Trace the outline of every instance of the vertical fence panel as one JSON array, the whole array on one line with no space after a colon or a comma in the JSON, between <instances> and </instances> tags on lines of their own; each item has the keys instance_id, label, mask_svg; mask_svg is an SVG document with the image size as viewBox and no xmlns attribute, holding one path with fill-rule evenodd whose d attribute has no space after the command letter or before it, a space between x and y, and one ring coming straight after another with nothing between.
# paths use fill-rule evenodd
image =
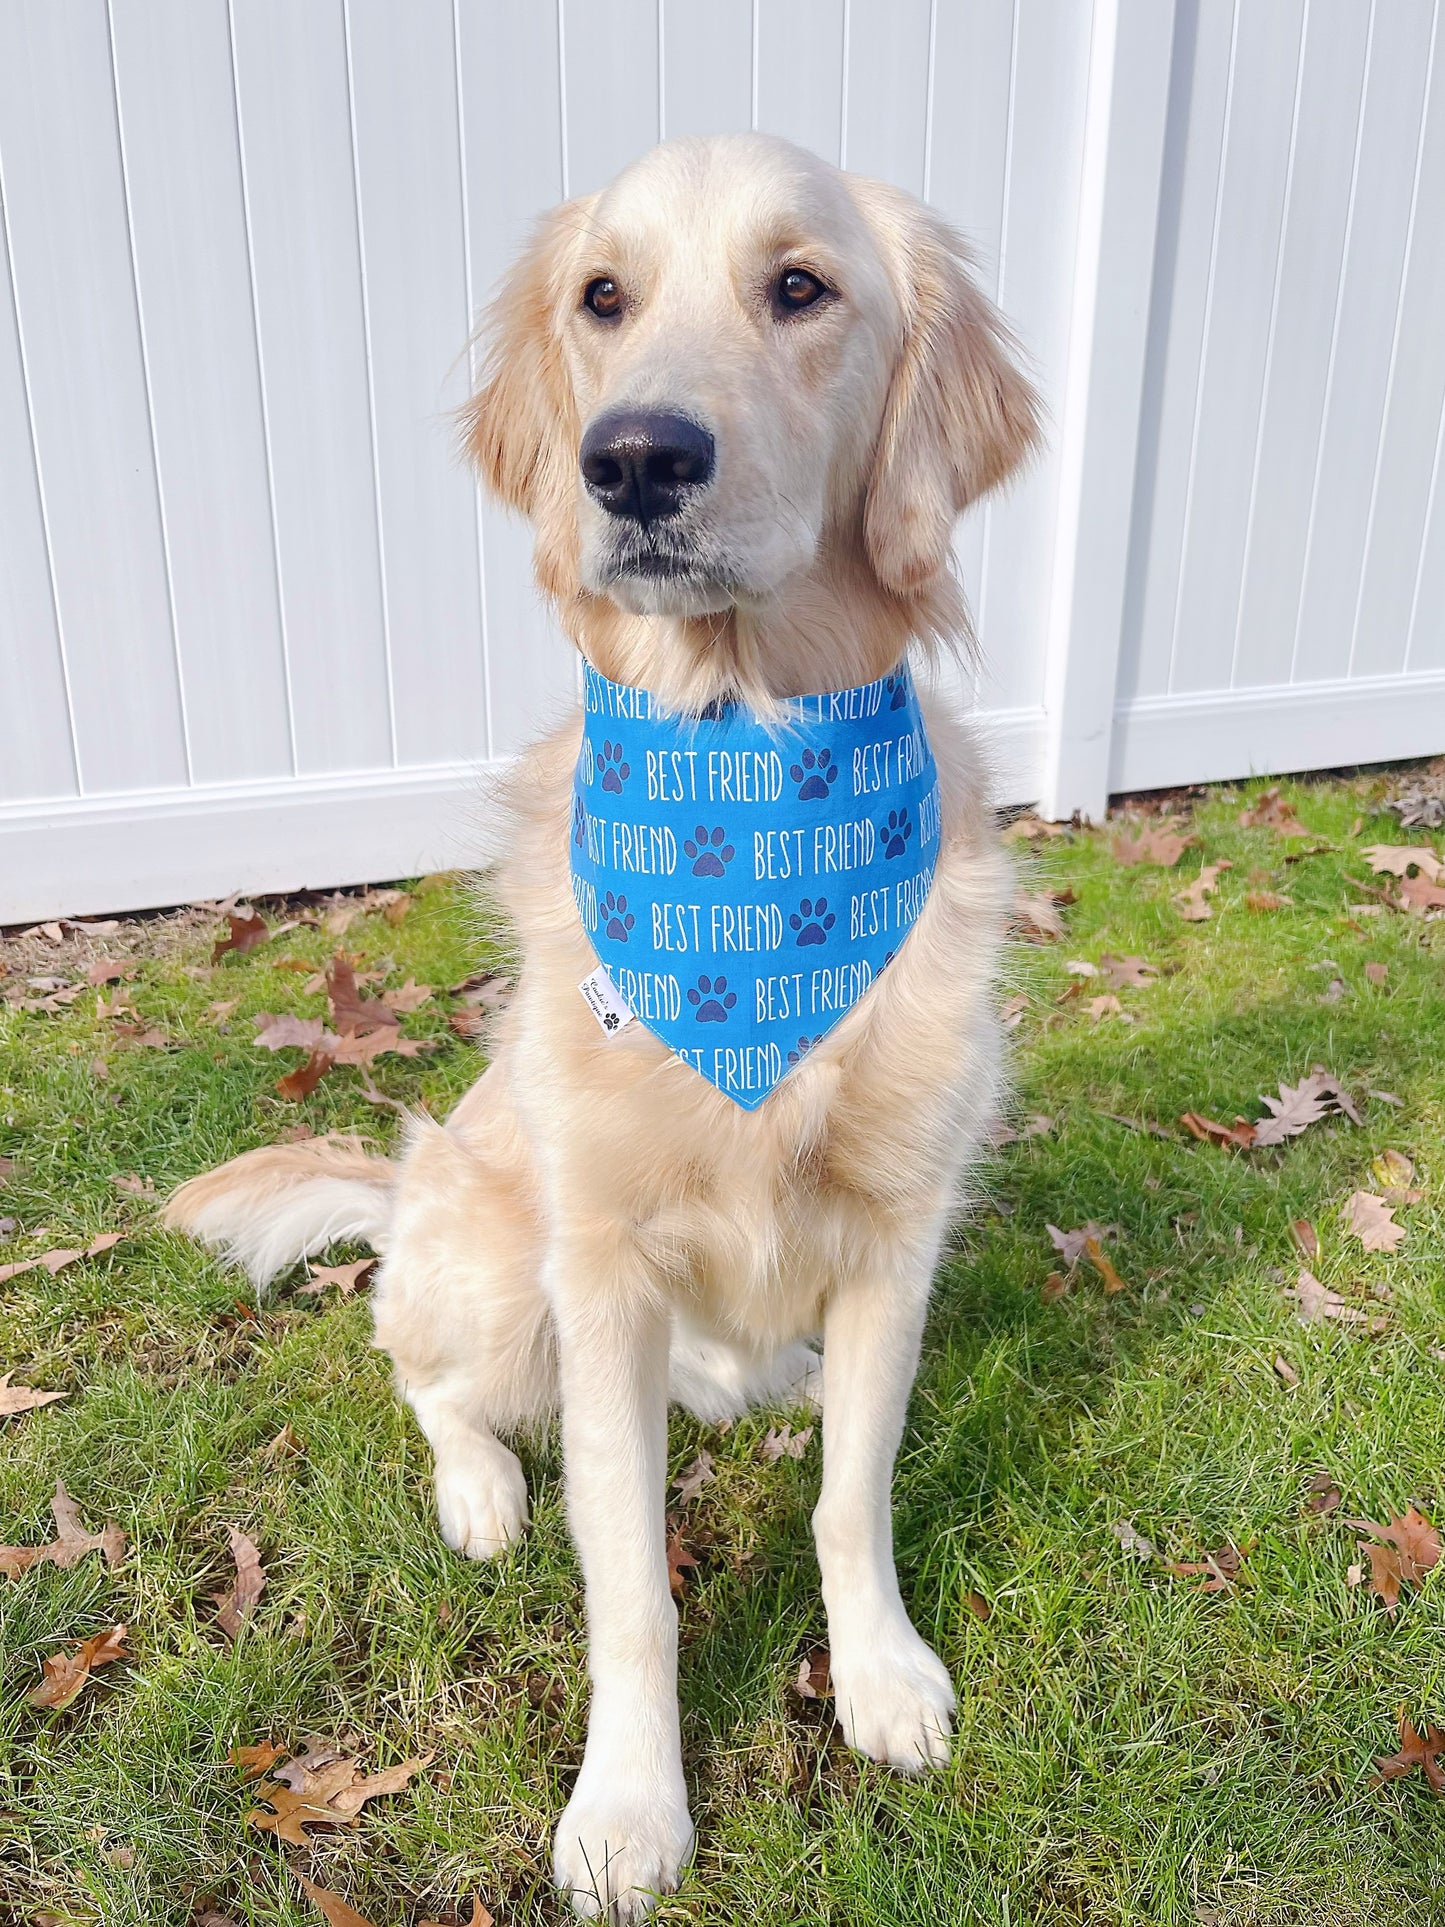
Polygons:
<instances>
[{"instance_id":1,"label":"vertical fence panel","mask_svg":"<svg viewBox=\"0 0 1445 1927\"><path fill-rule=\"evenodd\" d=\"M847 19L847 46L841 164L849 170L885 180L914 194L923 194L928 126L931 0L852 0Z\"/></svg>"},{"instance_id":2,"label":"vertical fence panel","mask_svg":"<svg viewBox=\"0 0 1445 1927\"><path fill-rule=\"evenodd\" d=\"M14 285L62 627L68 656L82 789L100 793L187 782L187 763L116 122L107 13L102 0L55 6L34 1L0 8L0 158Z\"/></svg>"},{"instance_id":3,"label":"vertical fence panel","mask_svg":"<svg viewBox=\"0 0 1445 1927\"><path fill-rule=\"evenodd\" d=\"M757 0L756 125L761 130L787 138L836 163L839 158L842 128L844 24L847 0L789 0L784 6Z\"/></svg>"},{"instance_id":4,"label":"vertical fence panel","mask_svg":"<svg viewBox=\"0 0 1445 1927\"><path fill-rule=\"evenodd\" d=\"M284 645L280 625L271 510L225 0L111 0L118 109L179 655L184 676L192 781L204 783L289 775L293 768Z\"/></svg>"},{"instance_id":5,"label":"vertical fence panel","mask_svg":"<svg viewBox=\"0 0 1445 1927\"><path fill-rule=\"evenodd\" d=\"M597 191L633 159L656 143L660 132L661 90L657 0L560 0L564 35L563 70L568 173L566 191L573 196Z\"/></svg>"},{"instance_id":6,"label":"vertical fence panel","mask_svg":"<svg viewBox=\"0 0 1445 1927\"><path fill-rule=\"evenodd\" d=\"M753 65L753 0L713 0L702 8L689 0L662 0L663 66L663 134L667 137L735 132L751 125Z\"/></svg>"},{"instance_id":7,"label":"vertical fence panel","mask_svg":"<svg viewBox=\"0 0 1445 1927\"><path fill-rule=\"evenodd\" d=\"M0 462L0 690L12 693L0 702L0 800L74 794L76 778L60 635L56 620L45 525L32 443L28 400L3 230L0 226ZM3 213L3 186L0 182L0 209Z\"/></svg>"},{"instance_id":8,"label":"vertical fence panel","mask_svg":"<svg viewBox=\"0 0 1445 1927\"><path fill-rule=\"evenodd\" d=\"M388 663L380 569L371 416L344 22L341 1L233 0L233 34L242 155L275 503L282 606L290 668L298 768L307 773L390 766L394 759Z\"/></svg>"},{"instance_id":9,"label":"vertical fence panel","mask_svg":"<svg viewBox=\"0 0 1445 1927\"><path fill-rule=\"evenodd\" d=\"M471 307L474 315L493 297L499 276L525 244L538 214L565 198L557 8L525 0L454 0ZM575 687L575 655L546 614L531 577L531 531L522 520L487 501L480 508L484 572L484 624L492 757L514 754L551 722Z\"/></svg>"},{"instance_id":10,"label":"vertical fence panel","mask_svg":"<svg viewBox=\"0 0 1445 1927\"><path fill-rule=\"evenodd\" d=\"M1292 180L1278 267L1273 352L1254 439L1253 500L1230 682L1240 687L1288 682L1293 654L1314 473L1349 213L1369 29L1369 10L1353 0L1311 0L1306 19Z\"/></svg>"},{"instance_id":11,"label":"vertical fence panel","mask_svg":"<svg viewBox=\"0 0 1445 1927\"><path fill-rule=\"evenodd\" d=\"M466 396L469 319L452 0L416 0L402 12L387 0L348 0L348 22L379 521L398 764L486 758L489 742L481 612L477 521L472 480L460 459L451 409Z\"/></svg>"}]
</instances>

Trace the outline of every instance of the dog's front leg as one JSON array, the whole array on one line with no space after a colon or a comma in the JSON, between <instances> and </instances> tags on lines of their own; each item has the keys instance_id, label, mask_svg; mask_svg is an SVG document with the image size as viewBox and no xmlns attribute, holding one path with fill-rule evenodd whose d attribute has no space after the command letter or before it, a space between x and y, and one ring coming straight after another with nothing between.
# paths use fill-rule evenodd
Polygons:
<instances>
[{"instance_id":1,"label":"dog's front leg","mask_svg":"<svg viewBox=\"0 0 1445 1927\"><path fill-rule=\"evenodd\" d=\"M682 1771L677 1693L677 1619L669 1589L664 1516L669 1332L666 1312L644 1279L622 1283L626 1259L575 1250L554 1256L552 1300L557 1312L568 1510L585 1580L592 1701L584 1759L573 1794L557 1828L555 1877L581 1914L631 1922L648 1912L655 1894L674 1890L693 1838Z\"/></svg>"},{"instance_id":2,"label":"dog's front leg","mask_svg":"<svg viewBox=\"0 0 1445 1927\"><path fill-rule=\"evenodd\" d=\"M813 1521L828 1622L836 1709L850 1745L903 1771L914 1772L946 1762L955 1700L946 1668L910 1624L900 1595L893 1556L891 1490L893 1468L916 1366L938 1240L930 1239L922 1250L883 1253L831 1297L825 1316L823 1366L824 1470L820 1500Z\"/></svg>"}]
</instances>

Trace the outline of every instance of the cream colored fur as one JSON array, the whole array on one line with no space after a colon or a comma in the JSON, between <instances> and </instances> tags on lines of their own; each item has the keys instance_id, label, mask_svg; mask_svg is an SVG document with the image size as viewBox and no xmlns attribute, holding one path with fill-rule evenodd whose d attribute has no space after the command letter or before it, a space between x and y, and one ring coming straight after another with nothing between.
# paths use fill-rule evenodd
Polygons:
<instances>
[{"instance_id":1,"label":"cream colored fur","mask_svg":"<svg viewBox=\"0 0 1445 1927\"><path fill-rule=\"evenodd\" d=\"M941 784L943 843L928 904L897 958L864 998L755 1113L742 1111L638 1025L606 1039L577 991L594 962L569 890L568 816L578 717L519 759L504 789L511 834L494 883L523 957L516 997L497 1026L490 1066L443 1126L416 1120L394 1165L332 1140L260 1151L182 1187L168 1218L242 1260L258 1280L336 1235L367 1236L385 1253L374 1295L376 1335L435 1450L438 1510L447 1542L476 1558L498 1552L526 1526L526 1487L504 1435L561 1409L569 1511L585 1575L593 1700L586 1754L556 1841L556 1876L581 1912L632 1921L676 1883L693 1839L679 1749L675 1624L664 1547L667 1389L711 1420L759 1398L815 1398L821 1333L825 1455L815 1528L839 1717L853 1745L908 1772L945 1759L954 1697L946 1671L907 1621L892 1562L889 1488L941 1239L995 1108L1000 1056L991 989L1009 885L978 750L950 707L926 702ZM1035 405L995 314L967 279L959 242L919 204L760 136L665 145L602 194L551 216L492 311L488 373L469 411L469 443L489 485L535 522L539 578L579 648L607 674L683 704L850 686L883 674L906 648L966 629L947 554L955 513L1018 466L1036 439ZM613 529L578 485L577 444L587 420L618 403L679 408L708 423L718 441L718 477L680 526L698 567L682 585L620 574ZM771 276L796 263L823 277L836 297L819 313L778 320L766 303ZM628 290L628 312L611 327L581 309L581 290L601 274Z\"/></svg>"}]
</instances>

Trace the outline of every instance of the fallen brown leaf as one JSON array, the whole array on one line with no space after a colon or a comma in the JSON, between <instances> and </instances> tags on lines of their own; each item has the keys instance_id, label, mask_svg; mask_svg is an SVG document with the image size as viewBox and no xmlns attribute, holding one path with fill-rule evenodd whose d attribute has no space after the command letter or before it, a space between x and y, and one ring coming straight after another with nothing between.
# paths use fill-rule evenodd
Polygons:
<instances>
[{"instance_id":1,"label":"fallen brown leaf","mask_svg":"<svg viewBox=\"0 0 1445 1927\"><path fill-rule=\"evenodd\" d=\"M68 1396L65 1391L44 1391L11 1384L13 1369L0 1376L0 1417L20 1414Z\"/></svg>"},{"instance_id":2,"label":"fallen brown leaf","mask_svg":"<svg viewBox=\"0 0 1445 1927\"><path fill-rule=\"evenodd\" d=\"M82 1641L73 1653L55 1653L42 1664L42 1682L27 1695L29 1703L39 1708L61 1710L70 1705L80 1692L93 1670L128 1656L125 1643L127 1630L122 1623Z\"/></svg>"},{"instance_id":3,"label":"fallen brown leaf","mask_svg":"<svg viewBox=\"0 0 1445 1927\"><path fill-rule=\"evenodd\" d=\"M417 1010L435 995L433 986L423 984L418 985L410 975L403 985L383 990L382 1002L395 1013L404 1014Z\"/></svg>"},{"instance_id":4,"label":"fallen brown leaf","mask_svg":"<svg viewBox=\"0 0 1445 1927\"><path fill-rule=\"evenodd\" d=\"M1177 864L1184 851L1197 840L1192 836L1179 834L1167 821L1158 825L1146 826L1133 836L1121 831L1112 841L1112 852L1117 862L1126 865L1149 864L1167 868Z\"/></svg>"},{"instance_id":5,"label":"fallen brown leaf","mask_svg":"<svg viewBox=\"0 0 1445 1927\"><path fill-rule=\"evenodd\" d=\"M1330 1475L1323 1471L1312 1476L1307 1488L1309 1508L1318 1516L1328 1516L1336 1510L1342 1502L1342 1494Z\"/></svg>"},{"instance_id":6,"label":"fallen brown leaf","mask_svg":"<svg viewBox=\"0 0 1445 1927\"><path fill-rule=\"evenodd\" d=\"M1012 909L1011 928L1013 933L1029 943L1043 944L1056 942L1063 932L1063 920L1059 911L1060 895L1051 891L1028 892L1016 891Z\"/></svg>"},{"instance_id":7,"label":"fallen brown leaf","mask_svg":"<svg viewBox=\"0 0 1445 1927\"><path fill-rule=\"evenodd\" d=\"M1273 912L1292 904L1293 899L1286 895L1271 891L1253 891L1246 894L1243 899L1246 909L1255 913L1266 913Z\"/></svg>"},{"instance_id":8,"label":"fallen brown leaf","mask_svg":"<svg viewBox=\"0 0 1445 1927\"><path fill-rule=\"evenodd\" d=\"M289 1101L298 1101L310 1095L333 1066L335 1059L330 1050L318 1049L312 1051L304 1064L276 1080L275 1088L280 1096Z\"/></svg>"},{"instance_id":9,"label":"fallen brown leaf","mask_svg":"<svg viewBox=\"0 0 1445 1927\"><path fill-rule=\"evenodd\" d=\"M1231 1541L1227 1541L1215 1552L1206 1554L1204 1560L1199 1562L1169 1562L1168 1569L1173 1576L1203 1579L1199 1590L1208 1593L1231 1592L1236 1588L1242 1554L1239 1548Z\"/></svg>"},{"instance_id":10,"label":"fallen brown leaf","mask_svg":"<svg viewBox=\"0 0 1445 1927\"><path fill-rule=\"evenodd\" d=\"M1412 1504L1406 1512L1383 1525L1367 1519L1354 1519L1343 1521L1350 1527L1370 1534L1381 1543L1361 1542L1360 1549L1367 1553L1371 1566L1371 1588L1392 1613L1397 1608L1401 1584L1417 1587L1425 1573L1432 1569L1441 1557L1440 1533Z\"/></svg>"},{"instance_id":11,"label":"fallen brown leaf","mask_svg":"<svg viewBox=\"0 0 1445 1927\"><path fill-rule=\"evenodd\" d=\"M1046 1225L1051 1241L1068 1266L1072 1269L1086 1253L1086 1248L1090 1241L1101 1242L1107 1237L1116 1235L1117 1227L1103 1225L1091 1220L1076 1229L1065 1231L1051 1224Z\"/></svg>"},{"instance_id":12,"label":"fallen brown leaf","mask_svg":"<svg viewBox=\"0 0 1445 1927\"><path fill-rule=\"evenodd\" d=\"M243 954L253 950L268 939L270 931L265 919L257 913L243 906L239 909L228 912L229 934L213 945L211 960L214 965L226 953L232 951Z\"/></svg>"},{"instance_id":13,"label":"fallen brown leaf","mask_svg":"<svg viewBox=\"0 0 1445 1927\"><path fill-rule=\"evenodd\" d=\"M115 982L132 979L136 976L138 968L137 964L101 958L91 963L86 973L88 983L97 987Z\"/></svg>"},{"instance_id":14,"label":"fallen brown leaf","mask_svg":"<svg viewBox=\"0 0 1445 1927\"><path fill-rule=\"evenodd\" d=\"M85 1248L51 1250L30 1259L0 1266L0 1283L41 1264L54 1275L67 1266L80 1260L100 1255L122 1241L126 1234L118 1232L100 1235Z\"/></svg>"},{"instance_id":15,"label":"fallen brown leaf","mask_svg":"<svg viewBox=\"0 0 1445 1927\"><path fill-rule=\"evenodd\" d=\"M351 1295L360 1285L367 1282L378 1261L374 1255L338 1266L311 1266L309 1272L310 1282L297 1288L300 1295L316 1295L333 1285L337 1287L343 1297Z\"/></svg>"},{"instance_id":16,"label":"fallen brown leaf","mask_svg":"<svg viewBox=\"0 0 1445 1927\"><path fill-rule=\"evenodd\" d=\"M1400 883L1398 895L1399 906L1408 912L1423 914L1430 910L1445 907L1445 885L1429 881L1422 875L1411 875Z\"/></svg>"},{"instance_id":17,"label":"fallen brown leaf","mask_svg":"<svg viewBox=\"0 0 1445 1927\"><path fill-rule=\"evenodd\" d=\"M1376 1779L1381 1783L1410 1774L1418 1765L1432 1790L1437 1794L1445 1793L1445 1769L1440 1765L1439 1755L1445 1744L1445 1729L1430 1722L1425 1723L1423 1732L1418 1731L1402 1711L1399 1717L1400 1750L1393 1755L1375 1758Z\"/></svg>"},{"instance_id":18,"label":"fallen brown leaf","mask_svg":"<svg viewBox=\"0 0 1445 1927\"><path fill-rule=\"evenodd\" d=\"M473 1896L473 1910L469 1921L464 1923L458 1922L458 1927L495 1927L494 1917L489 1910L485 1908L478 1897ZM420 1922L418 1927L442 1927L441 1923L428 1919Z\"/></svg>"},{"instance_id":19,"label":"fallen brown leaf","mask_svg":"<svg viewBox=\"0 0 1445 1927\"><path fill-rule=\"evenodd\" d=\"M769 1428L759 1448L762 1457L769 1462L776 1462L785 1456L797 1459L802 1459L815 1429L810 1425L794 1435L789 1424L785 1423L781 1428Z\"/></svg>"},{"instance_id":20,"label":"fallen brown leaf","mask_svg":"<svg viewBox=\"0 0 1445 1927\"><path fill-rule=\"evenodd\" d=\"M698 1561L685 1547L677 1531L669 1531L666 1545L669 1585L674 1598L682 1598L686 1583L686 1570L697 1566Z\"/></svg>"},{"instance_id":21,"label":"fallen brown leaf","mask_svg":"<svg viewBox=\"0 0 1445 1927\"><path fill-rule=\"evenodd\" d=\"M1445 883L1445 864L1431 846L1391 846L1378 844L1364 847L1362 853L1375 874L1388 874L1401 879L1417 874L1430 884Z\"/></svg>"},{"instance_id":22,"label":"fallen brown leaf","mask_svg":"<svg viewBox=\"0 0 1445 1927\"><path fill-rule=\"evenodd\" d=\"M1065 1275L1057 1271L1050 1271L1040 1287L1040 1296L1043 1303L1054 1303L1068 1292L1068 1280Z\"/></svg>"},{"instance_id":23,"label":"fallen brown leaf","mask_svg":"<svg viewBox=\"0 0 1445 1927\"><path fill-rule=\"evenodd\" d=\"M1086 1008L1096 1024L1108 1017L1123 1015L1123 1009L1119 997L1111 992L1090 999Z\"/></svg>"},{"instance_id":24,"label":"fallen brown leaf","mask_svg":"<svg viewBox=\"0 0 1445 1927\"><path fill-rule=\"evenodd\" d=\"M353 1909L340 1896L313 1883L305 1876L297 1873L295 1877L307 1896L314 1901L332 1927L372 1927L372 1923ZM306 1844L304 1836L300 1844Z\"/></svg>"},{"instance_id":25,"label":"fallen brown leaf","mask_svg":"<svg viewBox=\"0 0 1445 1927\"><path fill-rule=\"evenodd\" d=\"M234 1526L228 1526L230 1552L236 1567L236 1579L231 1588L212 1596L218 1606L217 1623L230 1642L236 1641L266 1586L266 1576L257 1546L249 1537Z\"/></svg>"},{"instance_id":26,"label":"fallen brown leaf","mask_svg":"<svg viewBox=\"0 0 1445 1927\"><path fill-rule=\"evenodd\" d=\"M1371 1161L1371 1174L1386 1196L1393 1202L1419 1202L1424 1194L1418 1191L1407 1191L1415 1174L1415 1166L1408 1156L1393 1149L1387 1149Z\"/></svg>"},{"instance_id":27,"label":"fallen brown leaf","mask_svg":"<svg viewBox=\"0 0 1445 1927\"><path fill-rule=\"evenodd\" d=\"M1302 1257L1311 1262L1318 1258L1320 1249L1319 1239L1314 1225L1305 1219L1292 1221L1290 1228L1291 1238Z\"/></svg>"},{"instance_id":28,"label":"fallen brown leaf","mask_svg":"<svg viewBox=\"0 0 1445 1927\"><path fill-rule=\"evenodd\" d=\"M324 1020L319 1017L301 1018L289 1013L262 1012L256 1015L253 1020L257 1030L256 1045L261 1048L273 1051L284 1048L300 1048L310 1051L334 1046L337 1040L326 1028Z\"/></svg>"},{"instance_id":29,"label":"fallen brown leaf","mask_svg":"<svg viewBox=\"0 0 1445 1927\"><path fill-rule=\"evenodd\" d=\"M1392 1207L1382 1198L1372 1192L1356 1191L1346 1200L1343 1210L1347 1230L1358 1238L1366 1251L1394 1253L1405 1235L1405 1227L1394 1223Z\"/></svg>"},{"instance_id":30,"label":"fallen brown leaf","mask_svg":"<svg viewBox=\"0 0 1445 1927\"><path fill-rule=\"evenodd\" d=\"M1042 819L1032 812L1026 812L1007 825L1002 832L1002 839L1006 841L1036 841L1046 837L1052 838L1066 835L1069 828L1068 824L1052 822Z\"/></svg>"},{"instance_id":31,"label":"fallen brown leaf","mask_svg":"<svg viewBox=\"0 0 1445 1927\"><path fill-rule=\"evenodd\" d=\"M1217 889L1219 876L1233 867L1229 860L1223 859L1216 863L1203 866L1194 880L1185 889L1176 893L1172 899L1183 920L1194 922L1209 920L1213 913L1207 899Z\"/></svg>"},{"instance_id":32,"label":"fallen brown leaf","mask_svg":"<svg viewBox=\"0 0 1445 1927\"><path fill-rule=\"evenodd\" d=\"M1180 1122L1197 1140L1238 1148L1247 1148L1255 1142L1256 1127L1241 1117L1236 1117L1232 1125L1225 1125L1192 1110L1181 1114Z\"/></svg>"},{"instance_id":33,"label":"fallen brown leaf","mask_svg":"<svg viewBox=\"0 0 1445 1927\"><path fill-rule=\"evenodd\" d=\"M362 1806L371 1799L403 1790L417 1772L427 1767L434 1756L431 1752L369 1776L360 1772L355 1758L343 1755L312 1766L317 1754L299 1756L258 1787L256 1797L275 1810L271 1814L258 1809L246 1815L248 1822L296 1845L307 1845L304 1827L321 1824L354 1828Z\"/></svg>"},{"instance_id":34,"label":"fallen brown leaf","mask_svg":"<svg viewBox=\"0 0 1445 1927\"><path fill-rule=\"evenodd\" d=\"M1082 1253L1102 1278L1106 1295L1113 1295L1126 1289L1124 1281L1104 1252L1097 1237L1090 1236L1085 1242Z\"/></svg>"},{"instance_id":35,"label":"fallen brown leaf","mask_svg":"<svg viewBox=\"0 0 1445 1927\"><path fill-rule=\"evenodd\" d=\"M37 1564L48 1563L64 1569L69 1568L93 1551L100 1551L108 1565L115 1566L123 1561L126 1548L125 1534L116 1524L110 1522L96 1535L86 1532L80 1521L78 1509L62 1482L58 1478L51 1504L58 1535L52 1543L38 1547L0 1547L0 1573L15 1576Z\"/></svg>"},{"instance_id":36,"label":"fallen brown leaf","mask_svg":"<svg viewBox=\"0 0 1445 1927\"><path fill-rule=\"evenodd\" d=\"M395 1027L399 1021L396 1011L380 1000L361 997L357 986L355 960L338 950L326 968L326 985L334 1024L343 1037L384 1027Z\"/></svg>"},{"instance_id":37,"label":"fallen brown leaf","mask_svg":"<svg viewBox=\"0 0 1445 1927\"><path fill-rule=\"evenodd\" d=\"M1261 1102L1271 1114L1257 1124L1254 1140L1255 1146L1270 1146L1282 1143L1337 1110L1344 1113L1356 1124L1361 1122L1360 1114L1338 1081L1322 1070L1315 1069L1294 1087L1281 1083L1278 1097L1261 1096Z\"/></svg>"},{"instance_id":38,"label":"fallen brown leaf","mask_svg":"<svg viewBox=\"0 0 1445 1927\"><path fill-rule=\"evenodd\" d=\"M1007 1029L1017 1028L1029 1006L1029 997L1025 994L1019 993L1008 999L999 1012L1003 1027Z\"/></svg>"},{"instance_id":39,"label":"fallen brown leaf","mask_svg":"<svg viewBox=\"0 0 1445 1927\"><path fill-rule=\"evenodd\" d=\"M1293 1301L1300 1323L1312 1323L1326 1317L1345 1323L1370 1323L1370 1315L1357 1307L1349 1304L1340 1294L1323 1286L1307 1269L1301 1268L1296 1286L1286 1291L1286 1297Z\"/></svg>"},{"instance_id":40,"label":"fallen brown leaf","mask_svg":"<svg viewBox=\"0 0 1445 1927\"><path fill-rule=\"evenodd\" d=\"M703 1485L715 1479L714 1459L710 1453L703 1449L692 1463L673 1483L679 1503L686 1504L697 1496Z\"/></svg>"},{"instance_id":41,"label":"fallen brown leaf","mask_svg":"<svg viewBox=\"0 0 1445 1927\"><path fill-rule=\"evenodd\" d=\"M1100 958L1099 971L1104 980L1114 989L1146 987L1158 977L1157 969L1138 956L1120 956L1105 952Z\"/></svg>"},{"instance_id":42,"label":"fallen brown leaf","mask_svg":"<svg viewBox=\"0 0 1445 1927\"><path fill-rule=\"evenodd\" d=\"M277 1760L287 1757L288 1749L278 1746L273 1742L267 1741L253 1745L231 1747L228 1757L229 1762L244 1769L243 1780L251 1780L262 1777Z\"/></svg>"},{"instance_id":43,"label":"fallen brown leaf","mask_svg":"<svg viewBox=\"0 0 1445 1927\"><path fill-rule=\"evenodd\" d=\"M1300 1383L1299 1374L1288 1361L1281 1355L1276 1355L1273 1361L1273 1369L1275 1373L1285 1385L1291 1388L1297 1387Z\"/></svg>"},{"instance_id":44,"label":"fallen brown leaf","mask_svg":"<svg viewBox=\"0 0 1445 1927\"><path fill-rule=\"evenodd\" d=\"M1368 981L1378 986L1382 986L1387 982L1389 974L1389 967L1387 963L1376 961L1369 961L1364 966L1364 973Z\"/></svg>"},{"instance_id":45,"label":"fallen brown leaf","mask_svg":"<svg viewBox=\"0 0 1445 1927\"><path fill-rule=\"evenodd\" d=\"M964 1596L964 1602L973 1616L985 1624L992 1616L992 1606L984 1596L975 1590L968 1590Z\"/></svg>"},{"instance_id":46,"label":"fallen brown leaf","mask_svg":"<svg viewBox=\"0 0 1445 1927\"><path fill-rule=\"evenodd\" d=\"M1238 820L1241 827L1263 827L1272 828L1282 835L1304 835L1309 833L1299 822L1293 803L1281 797L1277 786L1273 786L1260 794L1253 805L1240 814Z\"/></svg>"},{"instance_id":47,"label":"fallen brown leaf","mask_svg":"<svg viewBox=\"0 0 1445 1927\"><path fill-rule=\"evenodd\" d=\"M816 1701L831 1696L832 1690L830 1670L831 1656L827 1648L811 1647L802 1659L794 1684L795 1690L801 1699Z\"/></svg>"}]
</instances>

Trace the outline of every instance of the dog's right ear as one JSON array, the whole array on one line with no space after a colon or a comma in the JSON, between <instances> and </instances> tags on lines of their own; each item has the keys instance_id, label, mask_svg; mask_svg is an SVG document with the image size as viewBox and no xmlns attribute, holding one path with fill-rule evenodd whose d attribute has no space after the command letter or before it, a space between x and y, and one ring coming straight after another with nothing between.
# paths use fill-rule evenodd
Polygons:
<instances>
[{"instance_id":1,"label":"dog's right ear","mask_svg":"<svg viewBox=\"0 0 1445 1927\"><path fill-rule=\"evenodd\" d=\"M531 519L537 532L537 573L544 589L563 597L575 583L575 494L580 428L556 325L568 242L584 217L586 203L573 201L549 212L538 224L525 251L504 278L483 318L479 332L485 346L481 385L460 412L465 445L487 488L507 505Z\"/></svg>"}]
</instances>

